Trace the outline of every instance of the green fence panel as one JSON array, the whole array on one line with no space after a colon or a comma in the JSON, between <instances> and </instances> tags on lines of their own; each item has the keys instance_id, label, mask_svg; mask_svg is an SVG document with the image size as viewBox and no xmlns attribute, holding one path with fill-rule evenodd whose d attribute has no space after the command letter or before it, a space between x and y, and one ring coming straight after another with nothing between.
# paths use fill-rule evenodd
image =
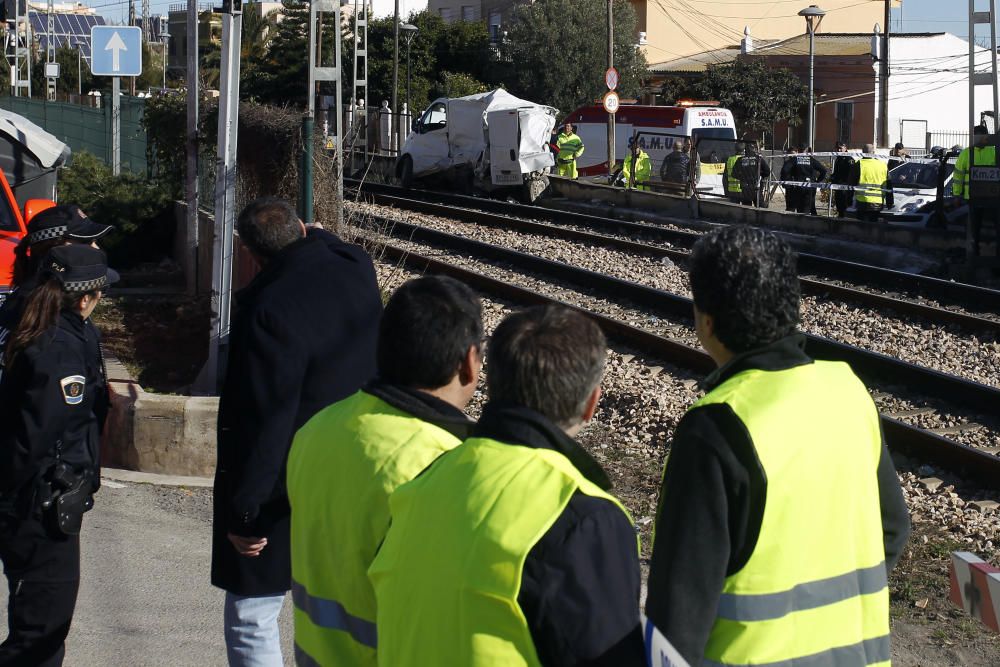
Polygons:
<instances>
[{"instance_id":1,"label":"green fence panel","mask_svg":"<svg viewBox=\"0 0 1000 667\"><path fill-rule=\"evenodd\" d=\"M95 108L81 105L25 98L4 96L0 98L0 107L27 118L64 142L75 152L86 150L110 166L112 160L111 149L111 117L110 100L103 100L105 107ZM146 157L147 137L141 123L145 100L123 96L121 100L121 143L120 160L122 169L139 174L146 174L148 169Z\"/></svg>"}]
</instances>

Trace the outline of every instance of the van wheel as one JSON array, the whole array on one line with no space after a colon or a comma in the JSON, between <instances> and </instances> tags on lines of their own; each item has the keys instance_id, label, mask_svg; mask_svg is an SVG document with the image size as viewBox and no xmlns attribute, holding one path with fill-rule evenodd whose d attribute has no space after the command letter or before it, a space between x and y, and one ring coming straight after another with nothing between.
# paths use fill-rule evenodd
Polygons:
<instances>
[{"instance_id":1,"label":"van wheel","mask_svg":"<svg viewBox=\"0 0 1000 667\"><path fill-rule=\"evenodd\" d=\"M412 186L413 180L413 166L411 157L406 154L401 160L398 172L399 182L401 186L408 189Z\"/></svg>"}]
</instances>

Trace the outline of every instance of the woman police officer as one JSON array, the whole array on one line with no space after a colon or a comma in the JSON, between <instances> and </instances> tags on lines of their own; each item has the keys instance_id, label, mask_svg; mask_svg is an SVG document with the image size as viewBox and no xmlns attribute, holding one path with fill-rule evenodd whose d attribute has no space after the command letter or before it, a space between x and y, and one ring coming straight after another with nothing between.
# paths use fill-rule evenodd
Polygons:
<instances>
[{"instance_id":1,"label":"woman police officer","mask_svg":"<svg viewBox=\"0 0 1000 667\"><path fill-rule=\"evenodd\" d=\"M0 552L9 586L9 635L0 647L0 665L61 665L78 589L80 564L79 534L83 513L92 507L92 495L99 486L99 436L107 410L107 391L96 329L86 323L108 284L118 278L107 266L104 252L86 245L65 245L52 249L42 261L38 284L28 298L20 322L8 342L0 384L0 534Z\"/></svg>"}]
</instances>

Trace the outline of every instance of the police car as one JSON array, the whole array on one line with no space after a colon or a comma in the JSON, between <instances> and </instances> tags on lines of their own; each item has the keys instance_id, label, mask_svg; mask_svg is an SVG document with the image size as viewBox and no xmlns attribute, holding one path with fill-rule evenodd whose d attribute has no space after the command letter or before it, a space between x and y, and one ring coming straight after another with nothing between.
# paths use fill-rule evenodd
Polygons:
<instances>
[{"instance_id":1,"label":"police car","mask_svg":"<svg viewBox=\"0 0 1000 667\"><path fill-rule=\"evenodd\" d=\"M696 142L701 162L701 178L696 186L700 193L723 196L722 177L726 160L735 153L736 129L734 117L729 110L718 107L716 103L685 100L674 106L621 105L615 116L615 135L616 161L623 163L628 151L628 139L636 134L639 146L649 154L655 178L665 158L673 148L674 142L690 138ZM563 122L570 122L585 145L585 152L576 162L580 177L600 177L607 174L607 130L608 114L600 103L578 108L566 116Z\"/></svg>"},{"instance_id":2,"label":"police car","mask_svg":"<svg viewBox=\"0 0 1000 667\"><path fill-rule=\"evenodd\" d=\"M968 207L960 204L952 196L952 183L954 169L958 156L948 158L942 169L941 161L934 159L916 159L907 161L893 169L888 175L893 187L894 206L882 212L882 219L889 223L914 227L926 227L932 225L937 211L938 185L940 176L944 176L944 200L946 225L964 225L968 214Z\"/></svg>"}]
</instances>

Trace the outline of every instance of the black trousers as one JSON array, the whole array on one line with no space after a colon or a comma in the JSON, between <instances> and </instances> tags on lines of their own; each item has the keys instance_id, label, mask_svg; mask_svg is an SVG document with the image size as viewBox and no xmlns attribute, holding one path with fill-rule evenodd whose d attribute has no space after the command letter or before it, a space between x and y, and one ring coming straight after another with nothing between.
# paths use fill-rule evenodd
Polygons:
<instances>
[{"instance_id":1,"label":"black trousers","mask_svg":"<svg viewBox=\"0 0 1000 667\"><path fill-rule=\"evenodd\" d=\"M842 218L846 216L846 212L853 200L854 194L852 190L834 190L834 201L838 217Z\"/></svg>"},{"instance_id":2,"label":"black trousers","mask_svg":"<svg viewBox=\"0 0 1000 667\"><path fill-rule=\"evenodd\" d=\"M69 537L57 534L38 519L32 518L18 521L0 521L0 554L9 588L8 617L8 636L0 646L0 667L58 667L62 665L65 651L64 642L69 632L78 593L80 573L80 536Z\"/></svg>"},{"instance_id":3,"label":"black trousers","mask_svg":"<svg viewBox=\"0 0 1000 667\"><path fill-rule=\"evenodd\" d=\"M860 221L876 222L874 223L880 222L880 213L883 208L879 205L868 204L862 203L858 203L856 206L856 216Z\"/></svg>"}]
</instances>

